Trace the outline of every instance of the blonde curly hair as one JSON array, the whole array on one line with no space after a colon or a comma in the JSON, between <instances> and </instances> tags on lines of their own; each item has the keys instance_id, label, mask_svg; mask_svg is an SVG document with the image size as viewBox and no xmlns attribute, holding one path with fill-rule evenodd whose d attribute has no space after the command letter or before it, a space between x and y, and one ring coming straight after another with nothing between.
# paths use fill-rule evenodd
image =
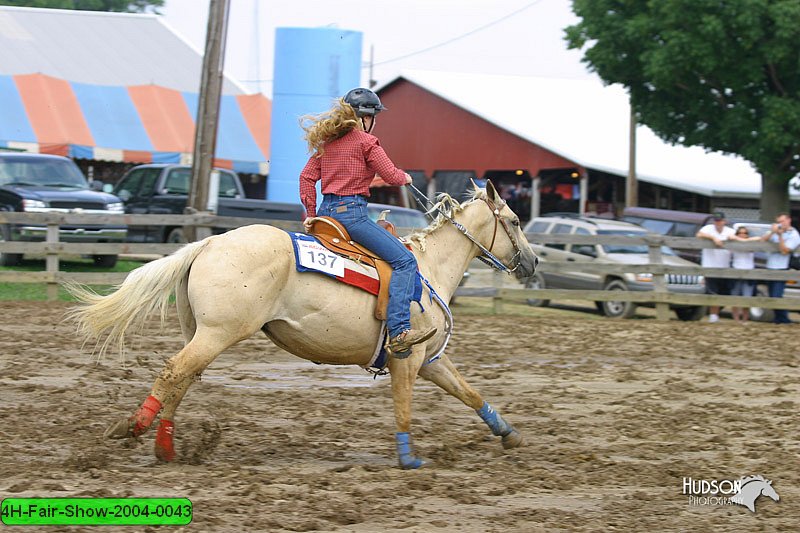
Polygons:
<instances>
[{"instance_id":1,"label":"blonde curly hair","mask_svg":"<svg viewBox=\"0 0 800 533\"><path fill-rule=\"evenodd\" d=\"M333 108L326 112L316 115L306 115L300 118L300 125L305 133L303 138L307 141L309 151L316 157L322 156L325 144L341 137L353 129L363 129L361 120L357 117L355 109L339 97Z\"/></svg>"}]
</instances>

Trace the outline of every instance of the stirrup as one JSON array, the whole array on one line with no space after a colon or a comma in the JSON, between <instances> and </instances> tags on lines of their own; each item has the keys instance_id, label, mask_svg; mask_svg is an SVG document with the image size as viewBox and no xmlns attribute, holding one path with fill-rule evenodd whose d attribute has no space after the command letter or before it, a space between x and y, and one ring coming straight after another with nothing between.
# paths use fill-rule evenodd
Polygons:
<instances>
[{"instance_id":1,"label":"stirrup","mask_svg":"<svg viewBox=\"0 0 800 533\"><path fill-rule=\"evenodd\" d=\"M386 345L386 350L389 355L398 359L404 359L410 356L412 346L426 341L432 337L437 331L436 327L432 327L427 330L419 332L412 329L404 331L393 338L389 339Z\"/></svg>"}]
</instances>

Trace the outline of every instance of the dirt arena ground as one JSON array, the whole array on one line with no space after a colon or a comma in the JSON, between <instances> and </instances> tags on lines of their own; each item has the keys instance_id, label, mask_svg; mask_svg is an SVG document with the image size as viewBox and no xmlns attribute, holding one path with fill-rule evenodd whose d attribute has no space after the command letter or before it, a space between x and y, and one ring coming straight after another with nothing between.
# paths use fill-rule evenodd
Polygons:
<instances>
[{"instance_id":1,"label":"dirt arena ground","mask_svg":"<svg viewBox=\"0 0 800 533\"><path fill-rule=\"evenodd\" d=\"M726 322L720 324L542 317L456 315L456 327L449 351L466 378L526 436L526 446L506 452L473 412L423 380L415 388L413 433L418 454L432 462L423 470L404 472L396 467L389 378L374 379L361 369L316 366L285 354L261 338L253 338L220 357L188 394L177 417L178 461L160 465L152 455L153 431L138 440L112 441L101 437L108 423L131 413L145 397L164 360L180 347L176 321L161 333L155 327L134 343L126 366L113 357L96 364L82 352L70 325L60 322L66 303L1 302L0 331L0 497L189 497L195 507L191 531L518 532L547 531L800 531L800 493L798 393L800 389L800 327L751 324L745 328ZM682 490L683 479L734 479L759 473L772 481L781 501L759 497L754 514L740 505L691 505ZM45 531L74 531L78 528L45 527Z\"/></svg>"}]
</instances>

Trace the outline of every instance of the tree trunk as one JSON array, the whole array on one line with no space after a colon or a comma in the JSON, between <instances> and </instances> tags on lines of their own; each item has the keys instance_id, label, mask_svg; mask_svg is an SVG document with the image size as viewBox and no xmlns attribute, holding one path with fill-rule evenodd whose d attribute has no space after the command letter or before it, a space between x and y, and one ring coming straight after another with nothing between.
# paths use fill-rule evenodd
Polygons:
<instances>
[{"instance_id":1,"label":"tree trunk","mask_svg":"<svg viewBox=\"0 0 800 533\"><path fill-rule=\"evenodd\" d=\"M778 213L785 212L789 213L789 200L788 181L781 176L771 176L766 173L762 173L762 190L760 202L761 219L765 221L773 221Z\"/></svg>"}]
</instances>

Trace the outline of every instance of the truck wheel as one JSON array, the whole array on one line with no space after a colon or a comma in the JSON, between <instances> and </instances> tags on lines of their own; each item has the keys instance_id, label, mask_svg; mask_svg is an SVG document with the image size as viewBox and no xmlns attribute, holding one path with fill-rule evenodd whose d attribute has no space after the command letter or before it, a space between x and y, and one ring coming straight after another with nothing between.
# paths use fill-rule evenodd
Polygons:
<instances>
[{"instance_id":1,"label":"truck wheel","mask_svg":"<svg viewBox=\"0 0 800 533\"><path fill-rule=\"evenodd\" d=\"M110 268L114 267L117 263L118 259L118 255L93 255L92 258L95 266L106 268Z\"/></svg>"},{"instance_id":2,"label":"truck wheel","mask_svg":"<svg viewBox=\"0 0 800 533\"><path fill-rule=\"evenodd\" d=\"M692 307L687 307L675 308L674 310L679 320L684 321L698 321L702 319L707 313L707 307L703 306L694 306Z\"/></svg>"},{"instance_id":3,"label":"truck wheel","mask_svg":"<svg viewBox=\"0 0 800 533\"><path fill-rule=\"evenodd\" d=\"M23 255L19 254L0 252L0 266L16 266L21 262ZM10 233L10 229L6 226L0 228L0 242L11 242Z\"/></svg>"},{"instance_id":4,"label":"truck wheel","mask_svg":"<svg viewBox=\"0 0 800 533\"><path fill-rule=\"evenodd\" d=\"M545 289L545 283L543 277L540 273L536 273L525 281L525 288L530 289ZM544 307L549 306L550 300L542 299L537 299L531 298L527 300L528 305L536 307Z\"/></svg>"},{"instance_id":5,"label":"truck wheel","mask_svg":"<svg viewBox=\"0 0 800 533\"><path fill-rule=\"evenodd\" d=\"M605 301L601 303L602 311L607 317L616 319L627 318L634 316L636 310L636 306L633 302L617 301ZM612 280L605 285L604 290L609 291L628 291L626 284L620 280Z\"/></svg>"},{"instance_id":6,"label":"truck wheel","mask_svg":"<svg viewBox=\"0 0 800 533\"><path fill-rule=\"evenodd\" d=\"M178 244L182 244L189 243L184 233L182 228L173 228L168 234L165 242L170 243Z\"/></svg>"}]
</instances>

